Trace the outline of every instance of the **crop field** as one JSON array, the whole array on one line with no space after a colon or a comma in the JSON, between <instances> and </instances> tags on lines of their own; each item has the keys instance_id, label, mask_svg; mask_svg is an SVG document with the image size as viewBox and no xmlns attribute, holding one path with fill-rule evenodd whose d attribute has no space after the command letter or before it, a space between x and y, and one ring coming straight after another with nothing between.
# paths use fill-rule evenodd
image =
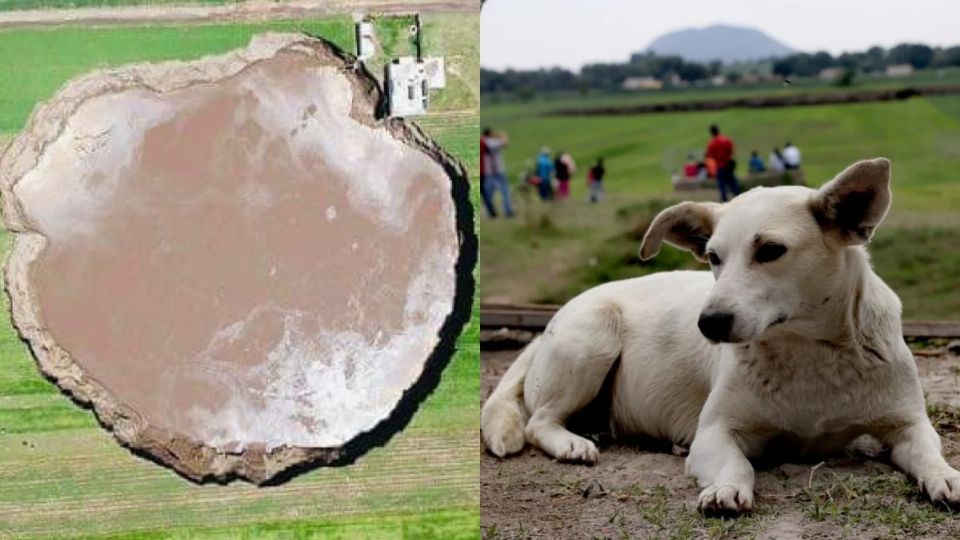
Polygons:
<instances>
[{"instance_id":1,"label":"crop field","mask_svg":"<svg viewBox=\"0 0 960 540\"><path fill-rule=\"evenodd\" d=\"M542 113L560 109L623 106L663 103L757 97L782 97L806 94L812 94L893 90L908 87L924 88L929 87L960 84L960 68L945 68L919 71L905 77L892 78L881 75L860 75L851 87L840 87L828 81L807 78L793 80L790 84L774 81L712 87L693 86L672 88L660 91L655 90L609 93L591 91L586 94L567 92L539 95L533 100L523 101L510 94L487 94L483 95L484 117L494 120L498 117L520 114Z\"/></svg>"},{"instance_id":2,"label":"crop field","mask_svg":"<svg viewBox=\"0 0 960 540\"><path fill-rule=\"evenodd\" d=\"M942 96L860 104L635 115L576 117L541 116L552 101L524 107L513 104L483 106L480 123L511 135L506 157L514 187L519 188L517 176L543 146L572 153L580 168L572 184L571 200L546 206L533 198L526 203L518 188L520 215L513 221L483 220L480 269L484 300L562 302L584 289L600 282L674 268L695 266L692 257L669 250L650 263L640 263L636 254L639 244L638 233L659 208L685 197L672 191L669 175L680 168L688 152L701 156L708 138L707 127L714 122L735 140L741 175L752 149L765 158L773 148L791 139L802 150L807 183L816 187L856 160L884 155L892 160L894 201L891 213L877 232L870 248L879 274L901 295L905 318L960 319L960 177L960 96ZM599 206L586 203L585 171L598 156L606 159L608 198ZM608 98L564 100L563 106L593 107ZM664 92L659 99L668 99L672 93Z\"/></svg>"},{"instance_id":3,"label":"crop field","mask_svg":"<svg viewBox=\"0 0 960 540\"><path fill-rule=\"evenodd\" d=\"M41 374L10 323L5 296L0 329L0 538L100 537L121 538L309 538L314 537L371 538L472 538L479 535L478 474L479 357L475 345L478 336L477 315L461 337L461 348L444 373L440 386L423 404L409 426L383 447L373 450L349 467L316 469L277 487L257 488L240 482L227 485L196 485L159 466L131 454L96 424L93 414L76 406ZM20 130L36 103L50 97L67 79L95 68L139 61L187 60L244 46L253 34L265 31L306 31L353 50L353 26L348 16L326 20L245 24L210 24L0 29L0 148ZM447 88L420 124L471 171L478 167L476 148L479 19L477 14L424 14L427 53L441 50L448 63ZM381 18L376 23L388 52L399 42L405 18ZM9 248L9 235L0 232L3 253Z\"/></svg>"}]
</instances>

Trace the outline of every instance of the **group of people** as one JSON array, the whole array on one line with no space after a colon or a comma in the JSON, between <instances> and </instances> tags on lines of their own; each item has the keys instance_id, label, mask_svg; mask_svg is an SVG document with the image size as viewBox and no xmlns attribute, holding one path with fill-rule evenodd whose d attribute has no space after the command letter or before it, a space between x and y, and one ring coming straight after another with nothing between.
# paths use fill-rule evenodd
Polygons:
<instances>
[{"instance_id":1,"label":"group of people","mask_svg":"<svg viewBox=\"0 0 960 540\"><path fill-rule=\"evenodd\" d=\"M705 179L709 177L716 179L721 201L726 202L728 198L728 190L733 197L740 195L740 186L735 174L736 162L734 158L734 145L732 140L721 133L718 125L710 125L709 130L711 136L702 161L697 162L691 153L684 166L684 176L688 178ZM800 150L788 140L782 152L779 148L774 148L766 165L755 150L751 154L748 169L750 173L761 173L769 170L779 173L793 169L799 169L801 162Z\"/></svg>"},{"instance_id":2,"label":"group of people","mask_svg":"<svg viewBox=\"0 0 960 540\"><path fill-rule=\"evenodd\" d=\"M735 173L734 142L721 132L717 125L710 125L709 130L711 137L705 151L703 160L698 162L690 154L684 168L684 177L698 179L715 178L719 190L720 200L724 202L740 194L740 186ZM509 142L508 135L485 128L480 139L481 161L481 196L485 208L491 219L499 216L493 200L498 192L502 200L503 213L508 217L513 217L514 213L510 197L510 189L503 151ZM543 147L535 160L533 168L521 174L521 181L535 187L542 201L563 200L569 198L571 181L577 170L576 162L569 153L561 151L552 156L549 148ZM801 163L800 150L788 140L783 149L775 148L765 164L756 151L751 152L748 169L751 174L770 170L777 173L799 168ZM586 176L590 203L599 202L604 192L603 181L606 171L602 158L598 158L596 164L589 169Z\"/></svg>"},{"instance_id":3,"label":"group of people","mask_svg":"<svg viewBox=\"0 0 960 540\"><path fill-rule=\"evenodd\" d=\"M782 152L779 147L775 147L769 156L766 165L763 161L756 150L752 151L749 166L749 172L754 173L760 173L769 170L774 172L781 173L787 170L794 170L800 168L801 158L800 150L792 142L787 141Z\"/></svg>"},{"instance_id":4,"label":"group of people","mask_svg":"<svg viewBox=\"0 0 960 540\"><path fill-rule=\"evenodd\" d=\"M487 214L492 218L498 217L498 213L494 202L495 196L499 193L502 200L503 212L507 217L512 217L514 213L510 198L510 190L503 151L510 139L504 132L495 132L489 128L485 128L482 133L480 144L481 156L481 197ZM521 181L535 187L542 201L564 200L570 197L570 183L577 170L576 162L570 154L562 151L552 155L549 148L543 147L535 160L533 168L521 174ZM589 199L591 203L599 202L604 192L603 181L606 171L602 157L587 171L587 179Z\"/></svg>"},{"instance_id":5,"label":"group of people","mask_svg":"<svg viewBox=\"0 0 960 540\"><path fill-rule=\"evenodd\" d=\"M569 153L562 151L558 152L552 158L549 147L543 147L537 157L533 171L525 174L523 180L528 183L537 187L539 195L542 201L561 200L569 198L570 192L570 182L576 171L576 164L573 158ZM597 159L596 163L588 169L586 177L588 189L588 198L591 203L599 202L604 191L603 181L606 171L602 157ZM554 179L557 184L554 190Z\"/></svg>"}]
</instances>

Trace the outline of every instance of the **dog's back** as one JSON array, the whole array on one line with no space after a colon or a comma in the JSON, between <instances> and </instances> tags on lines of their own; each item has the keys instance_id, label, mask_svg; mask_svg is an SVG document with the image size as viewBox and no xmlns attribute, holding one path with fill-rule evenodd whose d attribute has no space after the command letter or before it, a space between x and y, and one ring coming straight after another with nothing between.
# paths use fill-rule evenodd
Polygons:
<instances>
[{"instance_id":1,"label":"dog's back","mask_svg":"<svg viewBox=\"0 0 960 540\"><path fill-rule=\"evenodd\" d=\"M524 445L524 428L538 403L563 399L568 396L544 397L541 393L544 386L577 388L583 381L561 380L580 368L565 369L565 363L588 364L595 378L603 379L621 356L630 359L617 365L613 378L610 417L613 429L618 433L669 439L681 443L689 443L695 430L697 416L708 391L719 348L708 343L696 330L697 314L713 283L710 272L676 271L603 284L580 294L560 309L542 335L531 342L505 374L483 408L481 422L483 437L492 454L503 456L519 451ZM678 394L690 399L677 399Z\"/></svg>"}]
</instances>

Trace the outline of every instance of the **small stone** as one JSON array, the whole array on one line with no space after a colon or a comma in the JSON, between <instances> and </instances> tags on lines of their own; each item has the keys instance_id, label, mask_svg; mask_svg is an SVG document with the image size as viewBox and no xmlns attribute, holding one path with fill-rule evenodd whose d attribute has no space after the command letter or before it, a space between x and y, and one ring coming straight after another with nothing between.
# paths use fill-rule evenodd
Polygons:
<instances>
[{"instance_id":1,"label":"small stone","mask_svg":"<svg viewBox=\"0 0 960 540\"><path fill-rule=\"evenodd\" d=\"M592 479L586 488L582 491L583 498L597 498L605 496L607 492L606 488L596 479Z\"/></svg>"}]
</instances>

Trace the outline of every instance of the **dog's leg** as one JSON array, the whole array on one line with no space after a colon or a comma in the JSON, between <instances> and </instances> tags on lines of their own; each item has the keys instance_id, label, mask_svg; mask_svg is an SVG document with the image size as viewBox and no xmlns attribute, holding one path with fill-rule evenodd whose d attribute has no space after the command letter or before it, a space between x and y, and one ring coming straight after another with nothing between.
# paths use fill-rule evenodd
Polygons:
<instances>
[{"instance_id":1,"label":"dog's leg","mask_svg":"<svg viewBox=\"0 0 960 540\"><path fill-rule=\"evenodd\" d=\"M587 406L598 394L610 370L621 351L620 310L612 306L598 306L594 308L564 313L552 322L543 338L535 368L529 373L526 381L528 402L533 413L525 429L526 440L561 461L595 463L600 455L594 443L569 431L564 424L571 415Z\"/></svg>"},{"instance_id":2,"label":"dog's leg","mask_svg":"<svg viewBox=\"0 0 960 540\"><path fill-rule=\"evenodd\" d=\"M960 473L949 465L942 456L940 438L927 418L882 437L892 448L891 458L894 463L917 481L922 491L926 493L933 502L954 505L960 504Z\"/></svg>"},{"instance_id":3,"label":"dog's leg","mask_svg":"<svg viewBox=\"0 0 960 540\"><path fill-rule=\"evenodd\" d=\"M686 462L687 474L696 477L700 486L704 488L698 499L698 509L705 513L740 513L752 510L753 503L754 469L728 428L719 421L697 431Z\"/></svg>"}]
</instances>

